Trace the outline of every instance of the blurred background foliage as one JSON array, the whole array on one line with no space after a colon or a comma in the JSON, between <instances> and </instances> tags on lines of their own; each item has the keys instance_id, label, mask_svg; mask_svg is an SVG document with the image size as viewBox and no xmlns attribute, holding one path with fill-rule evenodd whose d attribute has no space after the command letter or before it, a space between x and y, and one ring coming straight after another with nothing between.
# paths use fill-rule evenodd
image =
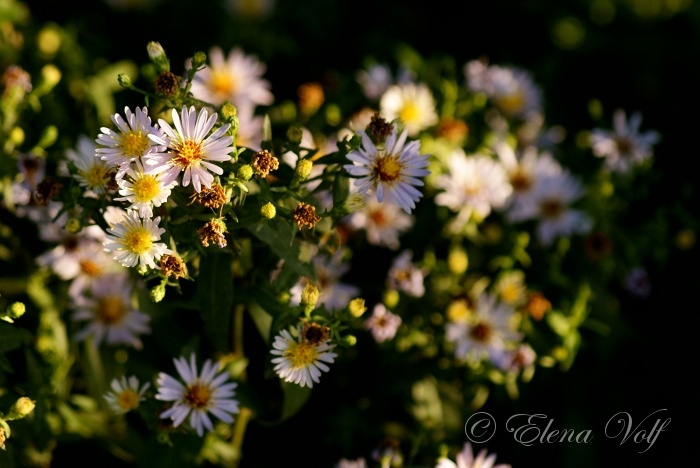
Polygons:
<instances>
[{"instance_id":1,"label":"blurred background foliage","mask_svg":"<svg viewBox=\"0 0 700 468\"><path fill-rule=\"evenodd\" d=\"M135 79L147 72L136 65L145 62L145 43L160 41L176 71L194 51L239 46L267 64L267 78L278 103L296 100L299 85L321 81L329 99L351 109L362 92L352 76L370 60L396 65L400 56L449 57L456 75L466 61L485 56L491 63L515 65L529 70L543 91L547 121L571 130L586 129L609 122L615 107L644 113L644 128L657 130L663 137L655 149L654 172L644 174L643 191L628 188L635 208L618 221L662 233L643 232L633 242L657 243L646 265L652 286L649 298L633 298L619 287L621 326L606 336L584 329L582 349L569 372L542 369L514 402L504 392L493 394L484 409L500 423L515 413L543 413L554 419L556 428L591 428L595 436L590 444L543 444L521 447L502 428L489 444L489 451L498 453L498 460L517 467L608 466L631 462L636 466L671 465L691 448L686 442L693 434L682 429L697 422L696 385L691 383L697 351L694 320L699 310L698 250L693 238L700 228L700 215L696 165L697 111L700 107L700 2L689 0L512 0L451 2L339 0L257 0L106 0L89 2L41 0L27 1L24 16L7 0L0 0L0 15L17 14L25 38L37 41L27 71L35 77L47 61L72 72L42 104L45 111L30 115L36 124L26 132L25 141L37 143L48 125L57 126L59 138L74 139L71 122L78 120L95 133L115 109L121 109L134 97L117 91L116 73L127 72ZM404 365L384 363L373 342L362 340L349 352L366 356L360 361L347 356L347 374L329 373L305 408L282 426L249 425L243 449L255 466L283 466L291 459L307 459L307 466L330 466L341 457L366 456L406 413L405 403L418 390L402 374ZM603 428L610 416L625 410L637 420L666 407L673 422L647 453L634 444L605 439ZM118 461L88 440L77 440L54 450L54 466L76 466L89 457L93 466L118 466ZM266 358L267 349L250 350L251 367ZM430 406L430 369L421 369L427 376L424 401ZM19 60L1 48L3 65ZM13 41L12 32L3 28L2 41ZM61 114L66 118L48 121L43 117ZM458 395L445 400L464 405ZM572 157L568 165L587 164ZM567 134L567 141L576 141L577 133ZM374 424L378 419L388 422L382 428ZM459 446L464 439L445 441ZM444 421L459 426L465 421Z\"/></svg>"}]
</instances>

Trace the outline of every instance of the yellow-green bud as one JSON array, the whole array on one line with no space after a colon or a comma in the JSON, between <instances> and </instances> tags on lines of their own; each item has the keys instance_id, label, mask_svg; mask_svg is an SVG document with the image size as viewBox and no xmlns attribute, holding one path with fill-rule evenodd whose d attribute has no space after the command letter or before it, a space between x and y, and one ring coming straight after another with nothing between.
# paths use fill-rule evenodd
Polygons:
<instances>
[{"instance_id":1,"label":"yellow-green bud","mask_svg":"<svg viewBox=\"0 0 700 468\"><path fill-rule=\"evenodd\" d=\"M237 172L237 178L246 181L250 180L254 173L252 166L246 164L241 166L240 166Z\"/></svg>"},{"instance_id":2,"label":"yellow-green bud","mask_svg":"<svg viewBox=\"0 0 700 468\"><path fill-rule=\"evenodd\" d=\"M138 274L142 275L143 276L147 275L149 272L149 268L147 265L141 264L140 264L137 269Z\"/></svg>"},{"instance_id":3,"label":"yellow-green bud","mask_svg":"<svg viewBox=\"0 0 700 468\"><path fill-rule=\"evenodd\" d=\"M147 44L147 52L149 57L152 62L159 66L164 63L169 63L168 59L163 47L159 42L152 41Z\"/></svg>"},{"instance_id":4,"label":"yellow-green bud","mask_svg":"<svg viewBox=\"0 0 700 468\"><path fill-rule=\"evenodd\" d=\"M345 345L350 346L354 346L357 342L357 338L353 335L347 335L342 339Z\"/></svg>"},{"instance_id":5,"label":"yellow-green bud","mask_svg":"<svg viewBox=\"0 0 700 468\"><path fill-rule=\"evenodd\" d=\"M302 140L303 134L302 130L299 127L295 126L291 126L287 131L287 139L292 143L296 144L300 144Z\"/></svg>"},{"instance_id":6,"label":"yellow-green bud","mask_svg":"<svg viewBox=\"0 0 700 468\"><path fill-rule=\"evenodd\" d=\"M118 73L118 81L119 85L125 88L127 88L131 87L132 83L130 76L124 73L120 73L119 75Z\"/></svg>"},{"instance_id":7,"label":"yellow-green bud","mask_svg":"<svg viewBox=\"0 0 700 468\"><path fill-rule=\"evenodd\" d=\"M230 120L236 117L237 117L237 110L236 106L229 102L227 102L222 105L220 113L221 113L221 117L225 120Z\"/></svg>"},{"instance_id":8,"label":"yellow-green bud","mask_svg":"<svg viewBox=\"0 0 700 468\"><path fill-rule=\"evenodd\" d=\"M302 291L301 298L301 303L307 306L314 307L318 300L320 293L317 287L311 283L307 283Z\"/></svg>"},{"instance_id":9,"label":"yellow-green bud","mask_svg":"<svg viewBox=\"0 0 700 468\"><path fill-rule=\"evenodd\" d=\"M8 415L3 419L8 420L13 420L22 419L33 411L35 407L35 401L34 401L27 397L20 397L14 404L11 408Z\"/></svg>"},{"instance_id":10,"label":"yellow-green bud","mask_svg":"<svg viewBox=\"0 0 700 468\"><path fill-rule=\"evenodd\" d=\"M165 296L166 292L166 282L162 280L162 282L153 288L152 288L150 292L150 296L151 300L155 303L162 301Z\"/></svg>"},{"instance_id":11,"label":"yellow-green bud","mask_svg":"<svg viewBox=\"0 0 700 468\"><path fill-rule=\"evenodd\" d=\"M310 174L313 167L313 162L308 159L299 159L296 166L295 171L296 175L300 180L304 180L309 177Z\"/></svg>"},{"instance_id":12,"label":"yellow-green bud","mask_svg":"<svg viewBox=\"0 0 700 468\"><path fill-rule=\"evenodd\" d=\"M260 212L263 217L267 219L273 219L276 215L276 209L274 205L269 202L264 205L261 208Z\"/></svg>"},{"instance_id":13,"label":"yellow-green bud","mask_svg":"<svg viewBox=\"0 0 700 468\"><path fill-rule=\"evenodd\" d=\"M22 144L24 142L25 138L25 134L24 130L20 127L14 127L10 132L10 136L9 134L10 139L14 144L18 146Z\"/></svg>"},{"instance_id":14,"label":"yellow-green bud","mask_svg":"<svg viewBox=\"0 0 700 468\"><path fill-rule=\"evenodd\" d=\"M21 317L26 311L25 305L21 302L15 302L9 306L7 310L7 316L12 319L17 319Z\"/></svg>"},{"instance_id":15,"label":"yellow-green bud","mask_svg":"<svg viewBox=\"0 0 700 468\"><path fill-rule=\"evenodd\" d=\"M79 232L82 228L82 224L79 219L75 218L71 218L66 222L65 227L66 231L72 234L75 234Z\"/></svg>"},{"instance_id":16,"label":"yellow-green bud","mask_svg":"<svg viewBox=\"0 0 700 468\"><path fill-rule=\"evenodd\" d=\"M58 131L57 127L53 125L48 125L43 131L40 136L39 141L36 145L37 147L45 149L54 144L57 139L58 135Z\"/></svg>"},{"instance_id":17,"label":"yellow-green bud","mask_svg":"<svg viewBox=\"0 0 700 468\"><path fill-rule=\"evenodd\" d=\"M348 196L343 205L344 208L347 213L350 214L363 210L367 205L364 195L358 192L357 192Z\"/></svg>"},{"instance_id":18,"label":"yellow-green bud","mask_svg":"<svg viewBox=\"0 0 700 468\"><path fill-rule=\"evenodd\" d=\"M199 51L194 54L193 59L193 66L196 70L197 69L203 65L204 65L207 59L206 53Z\"/></svg>"},{"instance_id":19,"label":"yellow-green bud","mask_svg":"<svg viewBox=\"0 0 700 468\"><path fill-rule=\"evenodd\" d=\"M383 298L384 303L387 308L392 309L398 304L399 300L399 294L396 290L390 289L385 292Z\"/></svg>"},{"instance_id":20,"label":"yellow-green bud","mask_svg":"<svg viewBox=\"0 0 700 468\"><path fill-rule=\"evenodd\" d=\"M351 300L348 306L350 312L353 316L358 318L362 316L365 312L367 308L365 304L365 300L362 298L356 298Z\"/></svg>"},{"instance_id":21,"label":"yellow-green bud","mask_svg":"<svg viewBox=\"0 0 700 468\"><path fill-rule=\"evenodd\" d=\"M42 81L39 86L41 87L44 92L46 92L52 89L56 86L61 79L62 74L59 68L52 64L47 64L42 67L41 72L41 77Z\"/></svg>"},{"instance_id":22,"label":"yellow-green bud","mask_svg":"<svg viewBox=\"0 0 700 468\"><path fill-rule=\"evenodd\" d=\"M458 247L450 250L447 261L449 270L454 274L461 274L467 271L468 265L468 257L466 251L460 247Z\"/></svg>"}]
</instances>

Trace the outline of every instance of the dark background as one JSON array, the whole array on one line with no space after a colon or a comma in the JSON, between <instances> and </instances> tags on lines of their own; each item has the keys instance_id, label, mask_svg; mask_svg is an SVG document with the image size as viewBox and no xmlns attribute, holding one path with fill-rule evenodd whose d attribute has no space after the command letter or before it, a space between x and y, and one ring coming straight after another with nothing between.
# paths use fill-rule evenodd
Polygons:
<instances>
[{"instance_id":1,"label":"dark background","mask_svg":"<svg viewBox=\"0 0 700 468\"><path fill-rule=\"evenodd\" d=\"M398 44L407 43L424 55L451 55L459 66L474 58L485 56L493 63L514 65L530 70L543 89L547 122L570 128L591 128L588 101L598 98L608 117L616 107L644 113L643 128L659 130L663 138L655 149L656 178L647 197L648 209L634 212L641 219L660 213L671 238L682 228L698 229L697 148L700 70L700 4L688 1L684 10L672 12L659 0L594 2L581 0L563 2L516 0L445 2L340 0L279 1L272 17L262 22L232 18L225 13L219 2L162 1L155 9L137 12L111 10L104 2L28 1L34 17L40 21L53 21L72 30L78 42L109 61L129 58L139 63L146 62L145 43L154 40L165 46L175 70L196 50L208 51L212 45L239 45L269 65L266 76L272 83L277 102L295 98L296 87L305 82L354 74L368 55L391 64ZM652 292L645 300L620 293L622 314L628 328L606 339L592 333L584 338L584 347L569 373L540 369L517 402L496 394L485 407L498 421L501 431L485 446L503 462L517 467L674 466L694 457L697 416L697 340L693 320L699 311L698 248L682 251L669 244L666 263L649 264ZM391 385L391 376L374 374L372 350L367 337L360 337L359 349L371 357L342 378L331 373L325 383L315 388L310 404L284 426L266 427L252 423L247 430L243 466L283 466L291 459L303 459L306 466L330 466L341 457L367 456L376 443L376 427L367 427L365 432L348 434L344 420L360 425L366 408L341 406L344 402L361 400L381 385ZM524 448L502 429L507 417L517 413L544 413L554 419L552 428L591 429L595 437L590 444L538 444ZM618 412L630 412L636 425L649 414L662 408L673 421L648 452L640 454L643 446L604 437L605 423ZM577 47L562 47L555 37L562 20L578 24L586 33ZM55 450L56 467L76 461L73 446ZM615 15L602 22L595 6L613 5ZM371 411L400 414L403 408L388 403ZM318 421L328 421L327 414L337 414L335 427L322 427ZM357 453L341 452L349 436ZM656 15L642 12L659 5ZM346 382L341 395L334 384Z\"/></svg>"}]
</instances>

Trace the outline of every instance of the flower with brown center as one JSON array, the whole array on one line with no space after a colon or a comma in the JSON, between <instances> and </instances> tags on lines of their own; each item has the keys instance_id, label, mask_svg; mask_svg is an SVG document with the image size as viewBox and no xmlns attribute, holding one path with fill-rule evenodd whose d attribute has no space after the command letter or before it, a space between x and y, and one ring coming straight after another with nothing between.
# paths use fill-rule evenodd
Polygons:
<instances>
[{"instance_id":1,"label":"flower with brown center","mask_svg":"<svg viewBox=\"0 0 700 468\"><path fill-rule=\"evenodd\" d=\"M267 177L271 171L277 170L279 166L279 160L271 153L267 150L263 150L253 155L251 165L254 170L256 174L263 178Z\"/></svg>"}]
</instances>

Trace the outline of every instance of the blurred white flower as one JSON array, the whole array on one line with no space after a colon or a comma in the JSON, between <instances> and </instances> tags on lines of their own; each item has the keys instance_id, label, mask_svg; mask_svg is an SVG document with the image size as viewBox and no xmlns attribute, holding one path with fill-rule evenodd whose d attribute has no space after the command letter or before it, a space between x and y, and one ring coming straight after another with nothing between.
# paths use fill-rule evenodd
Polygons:
<instances>
[{"instance_id":1,"label":"blurred white flower","mask_svg":"<svg viewBox=\"0 0 700 468\"><path fill-rule=\"evenodd\" d=\"M354 230L364 230L366 234L367 240L370 244L378 246L384 246L394 250L398 249L400 245L399 236L409 230L415 224L415 217L404 212L398 205L387 203L380 203L373 197L367 197L365 208L350 215L348 219L348 223Z\"/></svg>"},{"instance_id":2,"label":"blurred white flower","mask_svg":"<svg viewBox=\"0 0 700 468\"><path fill-rule=\"evenodd\" d=\"M633 166L639 165L652 157L653 153L652 146L659 141L660 135L654 131L648 131L643 133L639 131L642 119L642 115L638 112L631 115L629 122L623 109L616 109L613 118L613 130L593 129L591 136L592 149L595 156L605 158L605 167L613 172L628 173Z\"/></svg>"},{"instance_id":3,"label":"blurred white flower","mask_svg":"<svg viewBox=\"0 0 700 468\"><path fill-rule=\"evenodd\" d=\"M381 113L386 120L391 122L398 118L410 137L415 137L421 131L431 127L438 123L435 100L428 86L422 83L408 83L400 85L391 85L382 96L379 105Z\"/></svg>"},{"instance_id":4,"label":"blurred white flower","mask_svg":"<svg viewBox=\"0 0 700 468\"><path fill-rule=\"evenodd\" d=\"M387 309L383 304L376 304L371 315L364 323L365 328L370 331L376 342L382 342L393 339L402 321L399 315L394 314Z\"/></svg>"},{"instance_id":5,"label":"blurred white flower","mask_svg":"<svg viewBox=\"0 0 700 468\"><path fill-rule=\"evenodd\" d=\"M406 250L394 259L388 273L387 282L388 287L405 293L410 296L417 297L421 297L425 294L424 279L424 272L418 267L411 262L413 253L411 250Z\"/></svg>"},{"instance_id":6,"label":"blurred white flower","mask_svg":"<svg viewBox=\"0 0 700 468\"><path fill-rule=\"evenodd\" d=\"M139 406L140 402L145 400L145 393L150 386L149 381L140 386L138 378L134 376L127 377L122 375L121 379L113 379L111 383L111 390L106 393L104 397L112 411L118 414L122 414L135 409Z\"/></svg>"},{"instance_id":7,"label":"blurred white flower","mask_svg":"<svg viewBox=\"0 0 700 468\"><path fill-rule=\"evenodd\" d=\"M507 464L500 464L494 465L496 458L496 454L492 454L488 455L487 449L482 449L475 458L470 441L464 444L462 451L457 454L456 463L444 457L440 458L435 468L511 468L511 465Z\"/></svg>"}]
</instances>

